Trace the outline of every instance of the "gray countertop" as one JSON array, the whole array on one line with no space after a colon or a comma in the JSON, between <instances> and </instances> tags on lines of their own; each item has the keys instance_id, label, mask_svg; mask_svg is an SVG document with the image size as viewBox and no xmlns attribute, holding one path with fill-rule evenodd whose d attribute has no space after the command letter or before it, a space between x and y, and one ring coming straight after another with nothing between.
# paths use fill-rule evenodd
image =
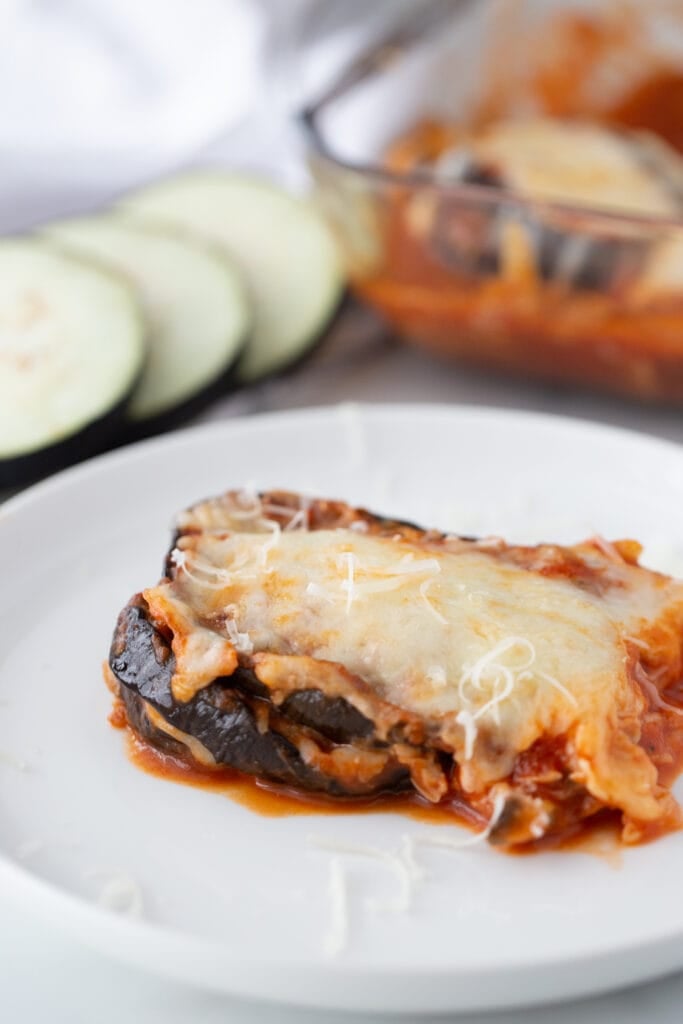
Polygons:
<instances>
[{"instance_id":1,"label":"gray countertop","mask_svg":"<svg viewBox=\"0 0 683 1024\"><path fill-rule=\"evenodd\" d=\"M326 340L296 372L221 401L202 417L203 421L219 419L231 415L345 402L424 402L480 405L539 411L596 421L651 434L674 442L683 442L683 410L629 402L615 397L549 387L540 383L493 376L480 370L439 360L396 340L373 315L357 307L351 307L342 316Z\"/></svg>"}]
</instances>

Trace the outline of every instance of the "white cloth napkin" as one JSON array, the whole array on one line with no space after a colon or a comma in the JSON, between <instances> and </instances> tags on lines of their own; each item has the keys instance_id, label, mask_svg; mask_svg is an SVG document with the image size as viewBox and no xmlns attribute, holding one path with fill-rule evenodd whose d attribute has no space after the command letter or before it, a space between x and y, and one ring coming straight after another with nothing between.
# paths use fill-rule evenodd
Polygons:
<instances>
[{"instance_id":1,"label":"white cloth napkin","mask_svg":"<svg viewBox=\"0 0 683 1024\"><path fill-rule=\"evenodd\" d=\"M63 211L90 206L134 183L160 173L188 159L198 148L245 115L260 81L264 21L261 7L252 0L89 0L0 0L0 229L13 229Z\"/></svg>"}]
</instances>

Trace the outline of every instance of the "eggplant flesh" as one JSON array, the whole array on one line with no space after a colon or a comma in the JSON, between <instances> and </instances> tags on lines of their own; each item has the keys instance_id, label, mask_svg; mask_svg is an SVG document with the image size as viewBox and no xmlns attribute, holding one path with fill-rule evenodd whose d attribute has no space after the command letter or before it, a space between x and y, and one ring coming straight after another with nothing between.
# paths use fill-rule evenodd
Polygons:
<instances>
[{"instance_id":1,"label":"eggplant flesh","mask_svg":"<svg viewBox=\"0 0 683 1024\"><path fill-rule=\"evenodd\" d=\"M114 441L123 422L128 403L143 372L146 335L140 308L132 291L125 282L100 267L64 253L44 241L29 238L2 240L0 249L0 487L17 486L86 458Z\"/></svg>"}]
</instances>

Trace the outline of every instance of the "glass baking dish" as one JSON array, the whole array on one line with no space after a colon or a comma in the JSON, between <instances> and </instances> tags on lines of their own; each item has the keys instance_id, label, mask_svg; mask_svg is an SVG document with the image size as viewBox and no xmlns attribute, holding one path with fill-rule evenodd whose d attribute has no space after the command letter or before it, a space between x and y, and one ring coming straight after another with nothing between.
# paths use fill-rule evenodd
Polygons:
<instances>
[{"instance_id":1,"label":"glass baking dish","mask_svg":"<svg viewBox=\"0 0 683 1024\"><path fill-rule=\"evenodd\" d=\"M669 0L645 4L527 2L504 0L454 0L446 14L438 12L427 29L384 36L384 45L362 53L346 76L338 77L302 115L309 162L323 208L342 246L353 291L384 317L399 335L438 354L517 374L675 404L683 403L683 154L683 58L683 4ZM630 132L628 145L644 146L644 159L666 169L667 209L635 212L521 194L486 180L449 180L440 163L462 131L540 115L556 120L603 125L611 133ZM372 6L391 15L392 1Z\"/></svg>"}]
</instances>

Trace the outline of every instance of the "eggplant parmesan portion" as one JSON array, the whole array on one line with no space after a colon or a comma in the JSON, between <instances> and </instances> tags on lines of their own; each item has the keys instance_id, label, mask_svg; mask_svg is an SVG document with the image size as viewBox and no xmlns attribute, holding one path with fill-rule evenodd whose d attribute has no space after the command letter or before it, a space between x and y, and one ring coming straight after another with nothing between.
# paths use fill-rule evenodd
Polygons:
<instances>
[{"instance_id":1,"label":"eggplant parmesan portion","mask_svg":"<svg viewBox=\"0 0 683 1024\"><path fill-rule=\"evenodd\" d=\"M135 596L119 615L108 664L131 728L151 745L220 773L225 767L302 792L346 799L412 791L428 804L465 808L489 827L489 841L508 847L570 832L602 810L620 817L624 842L635 842L677 825L678 808L669 790L675 753L683 755L683 711L674 698L683 673L683 584L638 566L639 546L631 540L611 544L598 538L572 547L507 545L503 540L464 538L381 517L338 501L308 500L288 492L251 493L232 491L181 513L161 582Z\"/></svg>"}]
</instances>

